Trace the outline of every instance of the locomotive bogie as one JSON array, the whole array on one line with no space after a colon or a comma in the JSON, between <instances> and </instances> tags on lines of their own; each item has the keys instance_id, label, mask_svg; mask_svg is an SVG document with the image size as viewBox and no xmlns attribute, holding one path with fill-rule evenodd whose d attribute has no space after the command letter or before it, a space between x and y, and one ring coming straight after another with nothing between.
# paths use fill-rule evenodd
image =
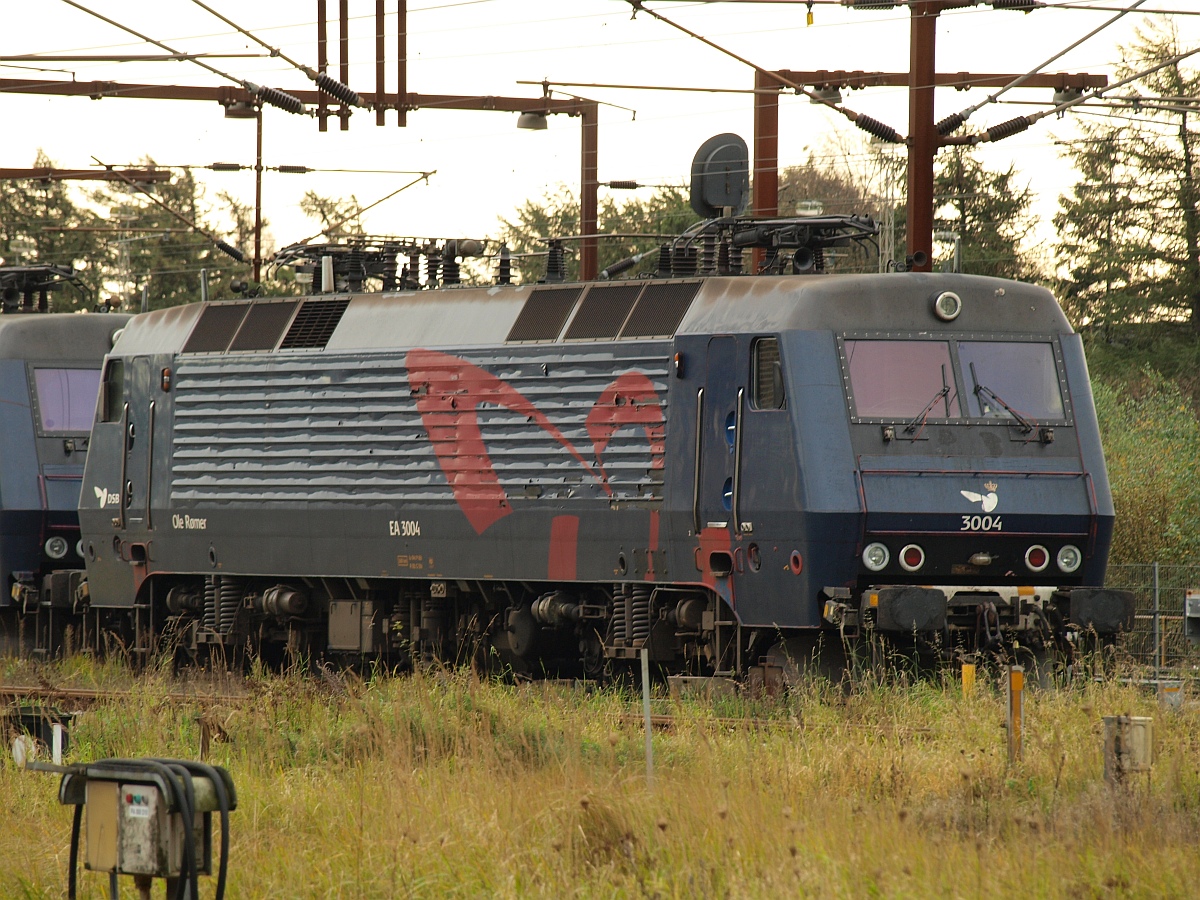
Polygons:
<instances>
[{"instance_id":1,"label":"locomotive bogie","mask_svg":"<svg viewBox=\"0 0 1200 900\"><path fill-rule=\"evenodd\" d=\"M406 667L442 661L456 661L523 674L600 677L607 661L635 660L645 645L656 663L673 666L690 659L698 670L713 658L713 604L700 591L638 584L540 586L528 583L329 578L280 580L219 574L180 580L165 593L163 630L171 635L174 647L194 658L254 653L269 659L296 661L321 655L342 660L377 659L391 666Z\"/></svg>"}]
</instances>

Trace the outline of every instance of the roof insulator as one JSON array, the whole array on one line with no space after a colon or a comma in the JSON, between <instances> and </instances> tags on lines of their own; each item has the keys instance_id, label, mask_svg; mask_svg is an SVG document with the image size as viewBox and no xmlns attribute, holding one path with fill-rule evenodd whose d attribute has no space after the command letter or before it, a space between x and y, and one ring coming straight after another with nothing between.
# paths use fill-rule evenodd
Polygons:
<instances>
[{"instance_id":1,"label":"roof insulator","mask_svg":"<svg viewBox=\"0 0 1200 900\"><path fill-rule=\"evenodd\" d=\"M240 171L244 168L241 164L218 162L205 167L216 172L235 172Z\"/></svg>"},{"instance_id":2,"label":"roof insulator","mask_svg":"<svg viewBox=\"0 0 1200 900\"><path fill-rule=\"evenodd\" d=\"M303 165L281 165L277 167L277 172L288 174L306 174L313 170Z\"/></svg>"},{"instance_id":3,"label":"roof insulator","mask_svg":"<svg viewBox=\"0 0 1200 900\"><path fill-rule=\"evenodd\" d=\"M1044 7L1046 5L1040 0L991 0L992 7L997 10L1004 10L1019 11L1027 13L1035 9Z\"/></svg>"}]
</instances>

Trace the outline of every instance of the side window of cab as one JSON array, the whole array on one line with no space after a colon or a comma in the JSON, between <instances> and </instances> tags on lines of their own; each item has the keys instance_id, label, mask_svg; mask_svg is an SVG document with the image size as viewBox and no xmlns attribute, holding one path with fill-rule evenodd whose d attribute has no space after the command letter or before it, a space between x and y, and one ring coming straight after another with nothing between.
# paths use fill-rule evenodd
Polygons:
<instances>
[{"instance_id":1,"label":"side window of cab","mask_svg":"<svg viewBox=\"0 0 1200 900\"><path fill-rule=\"evenodd\" d=\"M751 382L752 386L751 399L753 408L761 410L776 410L786 408L786 397L778 337L760 337L753 341L751 349Z\"/></svg>"},{"instance_id":2,"label":"side window of cab","mask_svg":"<svg viewBox=\"0 0 1200 900\"><path fill-rule=\"evenodd\" d=\"M123 361L119 359L108 359L105 365L100 391L98 407L98 422L119 422L122 416L124 389L124 368Z\"/></svg>"}]
</instances>

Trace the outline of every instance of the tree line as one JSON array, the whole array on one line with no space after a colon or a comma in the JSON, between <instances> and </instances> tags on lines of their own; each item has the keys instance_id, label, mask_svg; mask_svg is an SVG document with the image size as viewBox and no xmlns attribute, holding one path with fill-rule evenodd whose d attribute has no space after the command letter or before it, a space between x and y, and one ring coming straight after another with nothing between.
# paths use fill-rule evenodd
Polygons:
<instances>
[{"instance_id":1,"label":"tree line","mask_svg":"<svg viewBox=\"0 0 1200 900\"><path fill-rule=\"evenodd\" d=\"M73 268L85 294L62 290L54 295L51 309L60 312L103 307L135 312L143 308L156 309L196 301L201 270L208 274L210 300L230 299L233 281L250 282L254 242L254 208L226 192L218 192L212 202L190 170L173 170L170 180L144 186L158 201L151 201L142 190L121 182L109 182L98 188L82 189L57 180L0 181L0 260L7 265L52 265ZM309 191L300 202L301 209L325 235L362 234L362 206L356 198L331 199ZM266 269L260 291L269 294L295 293L298 289L291 272ZM275 250L268 221L263 220L262 259L269 261ZM217 248L213 236L241 251L247 261L239 262ZM34 167L54 167L55 162L39 151ZM141 168L155 170L154 160L145 158ZM198 226L189 227L180 217Z\"/></svg>"},{"instance_id":2,"label":"tree line","mask_svg":"<svg viewBox=\"0 0 1200 900\"><path fill-rule=\"evenodd\" d=\"M146 288L150 309L196 300L200 268L210 271L215 296L228 296L228 282L235 270L244 269L158 204L122 182L109 182L98 188L81 189L60 181L0 181L0 255L8 265L53 265L73 268L87 293L86 299L66 290L55 295L52 309L65 312L102 304L134 311L140 308L142 288ZM189 170L147 188L164 204L195 222L210 226L220 216L229 222L220 229L235 246L244 246L253 222L253 213L227 194L218 194L216 204L205 203L204 192ZM40 151L34 166L51 168L55 163ZM145 160L145 168L155 168L152 160Z\"/></svg>"}]
</instances>

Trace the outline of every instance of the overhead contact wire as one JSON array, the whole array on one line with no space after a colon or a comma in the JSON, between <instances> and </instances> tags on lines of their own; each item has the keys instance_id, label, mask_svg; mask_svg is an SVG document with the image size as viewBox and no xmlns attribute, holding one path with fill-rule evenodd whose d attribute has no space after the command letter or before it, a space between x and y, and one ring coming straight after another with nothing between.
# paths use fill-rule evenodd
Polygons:
<instances>
[{"instance_id":1,"label":"overhead contact wire","mask_svg":"<svg viewBox=\"0 0 1200 900\"><path fill-rule=\"evenodd\" d=\"M991 127L982 133L959 140L953 140L949 143L977 145L981 143L998 141L1024 131L1040 120L1050 115L1060 113L1090 100L1097 99L1118 88L1200 53L1200 46L1169 58L1150 68L1137 72L1103 88L1097 88L1082 94L1078 97L1032 115L1018 117Z\"/></svg>"},{"instance_id":2,"label":"overhead contact wire","mask_svg":"<svg viewBox=\"0 0 1200 900\"><path fill-rule=\"evenodd\" d=\"M437 174L436 169L428 172L421 173L417 178L368 205L360 208L348 215L332 223L326 228L315 234L297 243L306 244L320 236L329 234L345 223L415 185L423 181L427 183L430 176Z\"/></svg>"},{"instance_id":3,"label":"overhead contact wire","mask_svg":"<svg viewBox=\"0 0 1200 900\"><path fill-rule=\"evenodd\" d=\"M267 103L295 114L305 114L303 102L299 98L278 89L262 86L227 73L195 57L189 57L188 61L198 65L216 75L238 85ZM74 0L61 0L66 4L173 54L188 55L84 6Z\"/></svg>"},{"instance_id":4,"label":"overhead contact wire","mask_svg":"<svg viewBox=\"0 0 1200 900\"><path fill-rule=\"evenodd\" d=\"M880 139L892 143L902 144L907 140L893 128L885 123L832 102L804 86L796 83L745 58L732 51L644 6L642 0L626 0L634 9L634 18L638 12L644 12L656 19L676 29L791 89L809 98L812 102L821 104L841 114L859 128Z\"/></svg>"},{"instance_id":5,"label":"overhead contact wire","mask_svg":"<svg viewBox=\"0 0 1200 900\"><path fill-rule=\"evenodd\" d=\"M141 185L118 170L112 169L93 155L92 159L99 165L110 171L114 171L123 181L143 194L176 218L207 239L221 251L238 262L245 262L245 256L240 250L223 240L217 238L163 201Z\"/></svg>"},{"instance_id":6,"label":"overhead contact wire","mask_svg":"<svg viewBox=\"0 0 1200 900\"><path fill-rule=\"evenodd\" d=\"M262 40L250 31L242 27L200 0L192 0L193 3L269 51L272 56L278 57L303 73L323 92L348 105L360 107L364 106L358 93L346 85L324 72L316 72L311 68L294 60L275 47Z\"/></svg>"},{"instance_id":7,"label":"overhead contact wire","mask_svg":"<svg viewBox=\"0 0 1200 900\"><path fill-rule=\"evenodd\" d=\"M938 122L936 126L938 134L942 137L952 133L963 125L976 112L987 105L996 102L1003 94L1019 86L1046 67L1093 37L1145 3L1147 0L1136 0L1132 4L1084 36L1041 63L1033 69L1010 82L980 102Z\"/></svg>"}]
</instances>

